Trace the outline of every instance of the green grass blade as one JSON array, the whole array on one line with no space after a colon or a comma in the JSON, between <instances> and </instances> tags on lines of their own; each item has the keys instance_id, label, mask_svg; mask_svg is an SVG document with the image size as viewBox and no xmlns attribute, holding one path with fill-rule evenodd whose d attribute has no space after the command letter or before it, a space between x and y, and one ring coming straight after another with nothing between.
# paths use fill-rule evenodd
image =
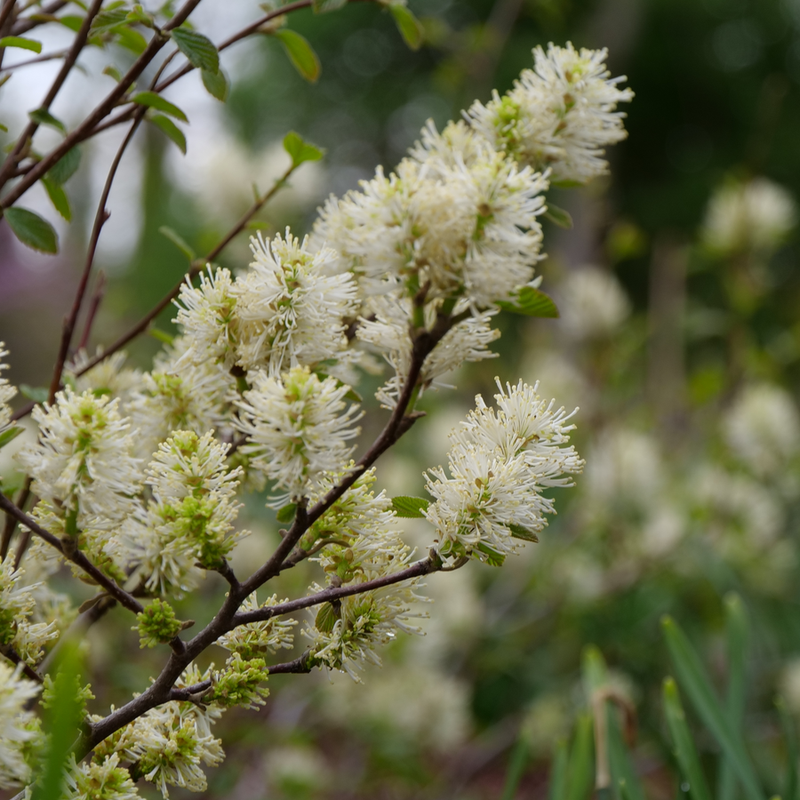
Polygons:
<instances>
[{"instance_id":1,"label":"green grass blade","mask_svg":"<svg viewBox=\"0 0 800 800\"><path fill-rule=\"evenodd\" d=\"M580 716L577 722L574 741L571 749L567 772L567 783L565 795L565 800L586 800L590 793L593 781L593 720L592 715L587 713Z\"/></svg>"},{"instance_id":2,"label":"green grass blade","mask_svg":"<svg viewBox=\"0 0 800 800\"><path fill-rule=\"evenodd\" d=\"M628 800L647 800L646 796L637 776L622 735L616 714L609 712L608 739L609 759L612 779L620 788L620 795ZM624 783L625 789L621 789Z\"/></svg>"},{"instance_id":3,"label":"green grass blade","mask_svg":"<svg viewBox=\"0 0 800 800\"><path fill-rule=\"evenodd\" d=\"M729 724L726 712L713 690L709 679L698 656L677 624L667 616L662 622L665 637L679 683L691 701L700 718L721 746L726 757L730 761L750 800L765 800L763 792L738 730Z\"/></svg>"},{"instance_id":4,"label":"green grass blade","mask_svg":"<svg viewBox=\"0 0 800 800\"><path fill-rule=\"evenodd\" d=\"M663 685L663 700L667 721L674 747L674 753L682 776L689 785L689 792L692 800L711 800L711 796L701 768L695 745L688 727L676 684L672 678L666 678Z\"/></svg>"},{"instance_id":5,"label":"green grass blade","mask_svg":"<svg viewBox=\"0 0 800 800\"><path fill-rule=\"evenodd\" d=\"M557 743L554 755L550 773L548 800L566 800L566 790L567 772L569 760L568 740L562 739Z\"/></svg>"},{"instance_id":6,"label":"green grass blade","mask_svg":"<svg viewBox=\"0 0 800 800\"><path fill-rule=\"evenodd\" d=\"M791 715L786 707L784 699L778 696L775 703L780 716L786 749L787 761L787 769L783 800L800 800L800 796L798 780L798 746L795 725Z\"/></svg>"},{"instance_id":7,"label":"green grass blade","mask_svg":"<svg viewBox=\"0 0 800 800\"><path fill-rule=\"evenodd\" d=\"M524 774L530 759L530 740L523 727L512 750L504 788L501 800L513 800L518 786Z\"/></svg>"}]
</instances>

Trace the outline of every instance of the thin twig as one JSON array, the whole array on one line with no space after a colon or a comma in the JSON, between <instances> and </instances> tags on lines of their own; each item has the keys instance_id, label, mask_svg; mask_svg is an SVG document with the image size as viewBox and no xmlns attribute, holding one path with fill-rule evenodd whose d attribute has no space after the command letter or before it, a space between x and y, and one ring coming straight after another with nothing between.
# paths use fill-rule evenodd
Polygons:
<instances>
[{"instance_id":1,"label":"thin twig","mask_svg":"<svg viewBox=\"0 0 800 800\"><path fill-rule=\"evenodd\" d=\"M101 231L110 214L106 207L107 201L120 163L125 151L132 140L147 110L147 106L141 106L134 118L132 125L117 151L108 173L98 205L89 244L85 266L74 298L72 310L64 323L61 342L51 381L49 393L49 402L53 403L55 396L61 385L61 379L77 321L86 291Z\"/></svg>"},{"instance_id":2,"label":"thin twig","mask_svg":"<svg viewBox=\"0 0 800 800\"><path fill-rule=\"evenodd\" d=\"M88 310L83 332L78 347L79 352L87 347L91 332L96 316L105 293L106 280L104 271L99 271L97 280L92 298Z\"/></svg>"},{"instance_id":3,"label":"thin twig","mask_svg":"<svg viewBox=\"0 0 800 800\"><path fill-rule=\"evenodd\" d=\"M11 541L17 525L17 519L10 515L7 515L0 544L0 560L5 560L8 554ZM29 498L32 479L30 476L26 476L25 480L16 500L16 505L23 510Z\"/></svg>"},{"instance_id":4,"label":"thin twig","mask_svg":"<svg viewBox=\"0 0 800 800\"><path fill-rule=\"evenodd\" d=\"M47 19L66 6L72 0L56 0L48 5L42 6L40 10L29 17L17 18L12 29L12 35L20 35L40 25L53 20Z\"/></svg>"},{"instance_id":5,"label":"thin twig","mask_svg":"<svg viewBox=\"0 0 800 800\"><path fill-rule=\"evenodd\" d=\"M33 58L4 67L0 67L0 72L15 70L24 67L57 59L62 58L68 55L69 51L65 50L62 50Z\"/></svg>"},{"instance_id":6,"label":"thin twig","mask_svg":"<svg viewBox=\"0 0 800 800\"><path fill-rule=\"evenodd\" d=\"M313 668L309 658L310 654L308 651L297 658L291 661L267 667L269 675L282 674L300 674L310 672Z\"/></svg>"},{"instance_id":7,"label":"thin twig","mask_svg":"<svg viewBox=\"0 0 800 800\"><path fill-rule=\"evenodd\" d=\"M21 669L26 676L37 683L42 684L42 677L29 665L21 658L11 645L2 645L0 648L0 653L10 661L16 665L22 665Z\"/></svg>"},{"instance_id":8,"label":"thin twig","mask_svg":"<svg viewBox=\"0 0 800 800\"><path fill-rule=\"evenodd\" d=\"M60 540L54 535L40 526L37 522L22 511L9 499L4 494L0 493L0 509L13 516L22 524L59 551L66 558L74 563L125 607L137 614L143 611L143 606L131 595L119 586L115 581L108 577L92 564L82 552L76 548L65 548Z\"/></svg>"}]
</instances>

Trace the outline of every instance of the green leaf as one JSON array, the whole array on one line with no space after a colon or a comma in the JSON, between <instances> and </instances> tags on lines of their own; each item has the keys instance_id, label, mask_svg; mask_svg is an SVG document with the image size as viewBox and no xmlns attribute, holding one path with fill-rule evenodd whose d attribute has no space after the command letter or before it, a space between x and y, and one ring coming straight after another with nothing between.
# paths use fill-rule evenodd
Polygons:
<instances>
[{"instance_id":1,"label":"green leaf","mask_svg":"<svg viewBox=\"0 0 800 800\"><path fill-rule=\"evenodd\" d=\"M221 68L214 72L201 68L201 78L204 86L209 93L218 100L222 102L226 102L229 92L229 83Z\"/></svg>"},{"instance_id":2,"label":"green leaf","mask_svg":"<svg viewBox=\"0 0 800 800\"><path fill-rule=\"evenodd\" d=\"M392 505L396 516L403 518L425 518L424 512L428 507L429 503L428 499L406 496L392 497Z\"/></svg>"},{"instance_id":3,"label":"green leaf","mask_svg":"<svg viewBox=\"0 0 800 800\"><path fill-rule=\"evenodd\" d=\"M568 742L566 739L562 739L557 742L551 768L550 774L548 800L566 800L566 793L567 773L569 757Z\"/></svg>"},{"instance_id":4,"label":"green leaf","mask_svg":"<svg viewBox=\"0 0 800 800\"><path fill-rule=\"evenodd\" d=\"M45 387L35 387L25 384L19 384L19 392L24 396L38 404L44 404L49 399L49 390Z\"/></svg>"},{"instance_id":5,"label":"green leaf","mask_svg":"<svg viewBox=\"0 0 800 800\"><path fill-rule=\"evenodd\" d=\"M591 645L584 648L582 655L581 663L583 684L588 704L591 705L595 693L606 685L607 681L607 668L603 657L599 649L595 645Z\"/></svg>"},{"instance_id":6,"label":"green leaf","mask_svg":"<svg viewBox=\"0 0 800 800\"><path fill-rule=\"evenodd\" d=\"M8 130L7 126L1 123L0 124L0 131L4 132L8 132Z\"/></svg>"},{"instance_id":7,"label":"green leaf","mask_svg":"<svg viewBox=\"0 0 800 800\"><path fill-rule=\"evenodd\" d=\"M537 543L539 542L538 536L534 533L521 526L513 524L509 524L507 525L512 537L525 541Z\"/></svg>"},{"instance_id":8,"label":"green leaf","mask_svg":"<svg viewBox=\"0 0 800 800\"><path fill-rule=\"evenodd\" d=\"M147 334L158 341L167 346L171 346L174 340L174 336L155 327L151 327L147 329Z\"/></svg>"},{"instance_id":9,"label":"green leaf","mask_svg":"<svg viewBox=\"0 0 800 800\"><path fill-rule=\"evenodd\" d=\"M82 26L84 20L84 16L74 15L65 15L58 17L58 22L74 32L78 32Z\"/></svg>"},{"instance_id":10,"label":"green leaf","mask_svg":"<svg viewBox=\"0 0 800 800\"><path fill-rule=\"evenodd\" d=\"M315 146L303 140L302 136L291 130L284 138L283 142L283 146L292 159L293 165L296 167L307 161L313 161L320 160L323 156L323 151Z\"/></svg>"},{"instance_id":11,"label":"green leaf","mask_svg":"<svg viewBox=\"0 0 800 800\"><path fill-rule=\"evenodd\" d=\"M531 757L531 752L530 739L522 729L511 753L509 766L507 770L505 783L501 800L514 800L517 788L524 774Z\"/></svg>"},{"instance_id":12,"label":"green leaf","mask_svg":"<svg viewBox=\"0 0 800 800\"><path fill-rule=\"evenodd\" d=\"M342 7L347 3L347 0L313 0L312 7L314 13L324 13L336 11Z\"/></svg>"},{"instance_id":13,"label":"green leaf","mask_svg":"<svg viewBox=\"0 0 800 800\"><path fill-rule=\"evenodd\" d=\"M90 35L106 33L114 30L120 26L126 23L128 12L125 8L118 8L107 10L100 13L93 19L90 29Z\"/></svg>"},{"instance_id":14,"label":"green leaf","mask_svg":"<svg viewBox=\"0 0 800 800\"><path fill-rule=\"evenodd\" d=\"M620 729L618 718L609 709L608 741L609 761L612 777L620 788L620 794L627 800L647 800L623 739Z\"/></svg>"},{"instance_id":15,"label":"green leaf","mask_svg":"<svg viewBox=\"0 0 800 800\"><path fill-rule=\"evenodd\" d=\"M292 30L285 29L276 31L272 34L280 40L289 59L304 79L310 82L316 82L321 72L320 61L308 42L303 36Z\"/></svg>"},{"instance_id":16,"label":"green leaf","mask_svg":"<svg viewBox=\"0 0 800 800\"><path fill-rule=\"evenodd\" d=\"M666 678L663 685L663 700L667 721L674 747L674 752L681 774L689 785L689 792L693 800L711 800L711 796L701 768L695 745L688 727L676 684L672 678Z\"/></svg>"},{"instance_id":17,"label":"green leaf","mask_svg":"<svg viewBox=\"0 0 800 800\"><path fill-rule=\"evenodd\" d=\"M13 426L0 431L0 450L23 432L23 427Z\"/></svg>"},{"instance_id":18,"label":"green leaf","mask_svg":"<svg viewBox=\"0 0 800 800\"><path fill-rule=\"evenodd\" d=\"M187 147L185 135L175 124L172 120L165 116L161 115L154 115L148 120L157 126L179 147L184 154L186 154Z\"/></svg>"},{"instance_id":19,"label":"green leaf","mask_svg":"<svg viewBox=\"0 0 800 800\"><path fill-rule=\"evenodd\" d=\"M53 128L63 133L66 133L66 126L46 109L42 108L29 112L28 115L30 119L40 125L45 125Z\"/></svg>"},{"instance_id":20,"label":"green leaf","mask_svg":"<svg viewBox=\"0 0 800 800\"><path fill-rule=\"evenodd\" d=\"M146 48L148 43L144 36L139 31L131 29L130 27L124 26L115 31L117 43L139 56Z\"/></svg>"},{"instance_id":21,"label":"green leaf","mask_svg":"<svg viewBox=\"0 0 800 800\"><path fill-rule=\"evenodd\" d=\"M726 709L729 723L733 729L741 730L746 700L746 657L748 634L748 623L746 611L738 595L729 594L725 599L728 678L726 697ZM736 777L734 768L729 759L723 756L720 760L720 769L718 779L717 800L736 800Z\"/></svg>"},{"instance_id":22,"label":"green leaf","mask_svg":"<svg viewBox=\"0 0 800 800\"><path fill-rule=\"evenodd\" d=\"M276 520L282 524L287 524L293 521L297 510L297 504L293 503L289 503L281 508L277 513Z\"/></svg>"},{"instance_id":23,"label":"green leaf","mask_svg":"<svg viewBox=\"0 0 800 800\"><path fill-rule=\"evenodd\" d=\"M799 757L796 730L794 720L789 712L783 699L779 696L775 702L780 717L785 743L787 759L787 768L784 791L782 797L786 800L796 800L800 797L798 779L797 763Z\"/></svg>"},{"instance_id":24,"label":"green leaf","mask_svg":"<svg viewBox=\"0 0 800 800\"><path fill-rule=\"evenodd\" d=\"M188 122L188 119L183 111L175 105L156 93L151 91L144 91L138 93L131 98L132 102L152 108L170 115L184 122Z\"/></svg>"},{"instance_id":25,"label":"green leaf","mask_svg":"<svg viewBox=\"0 0 800 800\"><path fill-rule=\"evenodd\" d=\"M35 250L45 253L54 254L58 252L58 236L50 223L30 210L19 207L4 208L3 213L14 235L25 245Z\"/></svg>"},{"instance_id":26,"label":"green leaf","mask_svg":"<svg viewBox=\"0 0 800 800\"><path fill-rule=\"evenodd\" d=\"M482 553L486 556L485 562L490 566L497 567L501 567L504 563L506 556L498 552L489 546L482 542L479 542L474 549Z\"/></svg>"},{"instance_id":27,"label":"green leaf","mask_svg":"<svg viewBox=\"0 0 800 800\"><path fill-rule=\"evenodd\" d=\"M46 175L41 181L53 205L60 215L67 221L71 221L71 210L68 198L61 184L54 181Z\"/></svg>"},{"instance_id":28,"label":"green leaf","mask_svg":"<svg viewBox=\"0 0 800 800\"><path fill-rule=\"evenodd\" d=\"M571 229L573 226L573 221L571 215L565 210L549 202L548 202L544 217L558 226L565 229Z\"/></svg>"},{"instance_id":29,"label":"green leaf","mask_svg":"<svg viewBox=\"0 0 800 800\"><path fill-rule=\"evenodd\" d=\"M80 165L82 153L80 147L76 146L66 152L47 172L47 177L54 182L60 185L65 184L75 173Z\"/></svg>"},{"instance_id":30,"label":"green leaf","mask_svg":"<svg viewBox=\"0 0 800 800\"><path fill-rule=\"evenodd\" d=\"M424 30L420 22L406 6L398 4L391 4L389 8L399 32L409 48L413 50L417 50L422 46L424 39Z\"/></svg>"},{"instance_id":31,"label":"green leaf","mask_svg":"<svg viewBox=\"0 0 800 800\"><path fill-rule=\"evenodd\" d=\"M41 53L42 47L41 42L31 39L15 36L7 36L0 39L0 47L7 47L18 48L32 51L38 54Z\"/></svg>"},{"instance_id":32,"label":"green leaf","mask_svg":"<svg viewBox=\"0 0 800 800\"><path fill-rule=\"evenodd\" d=\"M111 77L117 82L121 81L122 76L118 68L112 65L108 65L103 69L102 73Z\"/></svg>"},{"instance_id":33,"label":"green leaf","mask_svg":"<svg viewBox=\"0 0 800 800\"><path fill-rule=\"evenodd\" d=\"M563 794L564 800L586 800L590 793L593 776L593 720L591 714L582 714L578 720L574 740L571 750L567 768L566 788Z\"/></svg>"},{"instance_id":34,"label":"green leaf","mask_svg":"<svg viewBox=\"0 0 800 800\"><path fill-rule=\"evenodd\" d=\"M184 27L178 27L170 32L173 39L181 51L194 67L216 73L219 69L219 56L216 46L204 35Z\"/></svg>"},{"instance_id":35,"label":"green leaf","mask_svg":"<svg viewBox=\"0 0 800 800\"><path fill-rule=\"evenodd\" d=\"M559 313L557 307L550 296L531 286L524 286L517 294L514 302L499 301L497 304L501 309L528 316L544 318L559 318Z\"/></svg>"},{"instance_id":36,"label":"green leaf","mask_svg":"<svg viewBox=\"0 0 800 800\"><path fill-rule=\"evenodd\" d=\"M685 691L703 722L721 746L726 757L733 765L747 795L752 800L764 800L764 796L739 732L728 723L727 716L696 653L677 624L667 616L662 622L663 631L681 688Z\"/></svg>"},{"instance_id":37,"label":"green leaf","mask_svg":"<svg viewBox=\"0 0 800 800\"><path fill-rule=\"evenodd\" d=\"M197 256L189 244L176 232L167 226L161 226L158 231L176 245L187 257L192 262Z\"/></svg>"}]
</instances>

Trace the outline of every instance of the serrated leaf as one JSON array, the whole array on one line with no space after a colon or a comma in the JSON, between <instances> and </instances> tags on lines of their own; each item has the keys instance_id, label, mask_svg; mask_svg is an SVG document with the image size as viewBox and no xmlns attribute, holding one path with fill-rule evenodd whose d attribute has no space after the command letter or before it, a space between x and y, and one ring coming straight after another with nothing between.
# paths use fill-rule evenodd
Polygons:
<instances>
[{"instance_id":1,"label":"serrated leaf","mask_svg":"<svg viewBox=\"0 0 800 800\"><path fill-rule=\"evenodd\" d=\"M272 34L280 40L290 61L304 78L310 82L316 82L321 72L321 67L319 59L309 43L303 36L292 30L284 29L276 31Z\"/></svg>"},{"instance_id":2,"label":"serrated leaf","mask_svg":"<svg viewBox=\"0 0 800 800\"><path fill-rule=\"evenodd\" d=\"M544 318L559 318L559 312L553 300L545 293L533 287L525 286L518 292L514 302L498 302L497 305L504 310L528 316Z\"/></svg>"},{"instance_id":3,"label":"serrated leaf","mask_svg":"<svg viewBox=\"0 0 800 800\"><path fill-rule=\"evenodd\" d=\"M549 202L543 216L558 226L565 229L571 229L573 226L573 221L571 215L565 210Z\"/></svg>"},{"instance_id":4,"label":"serrated leaf","mask_svg":"<svg viewBox=\"0 0 800 800\"><path fill-rule=\"evenodd\" d=\"M45 125L53 128L63 133L66 133L66 126L46 109L42 108L28 112L28 115L30 119L40 125Z\"/></svg>"},{"instance_id":5,"label":"serrated leaf","mask_svg":"<svg viewBox=\"0 0 800 800\"><path fill-rule=\"evenodd\" d=\"M315 620L315 627L323 633L330 633L341 616L341 612L331 602L326 602L318 610Z\"/></svg>"},{"instance_id":6,"label":"serrated leaf","mask_svg":"<svg viewBox=\"0 0 800 800\"><path fill-rule=\"evenodd\" d=\"M396 516L403 518L424 518L425 516L423 512L429 507L429 499L406 496L392 497L392 505Z\"/></svg>"},{"instance_id":7,"label":"serrated leaf","mask_svg":"<svg viewBox=\"0 0 800 800\"><path fill-rule=\"evenodd\" d=\"M171 31L171 35L178 47L194 67L216 73L219 69L219 56L216 46L204 35L184 27L178 27Z\"/></svg>"},{"instance_id":8,"label":"serrated leaf","mask_svg":"<svg viewBox=\"0 0 800 800\"><path fill-rule=\"evenodd\" d=\"M65 184L76 172L80 164L82 154L80 147L76 146L65 153L47 172L47 177L54 182L60 185Z\"/></svg>"},{"instance_id":9,"label":"serrated leaf","mask_svg":"<svg viewBox=\"0 0 800 800\"><path fill-rule=\"evenodd\" d=\"M9 443L23 432L23 427L13 426L0 431L0 449Z\"/></svg>"},{"instance_id":10,"label":"serrated leaf","mask_svg":"<svg viewBox=\"0 0 800 800\"><path fill-rule=\"evenodd\" d=\"M23 49L32 51L38 54L41 53L42 47L41 42L31 39L15 36L7 36L0 39L0 47L7 47Z\"/></svg>"},{"instance_id":11,"label":"serrated leaf","mask_svg":"<svg viewBox=\"0 0 800 800\"><path fill-rule=\"evenodd\" d=\"M344 6L347 2L347 0L313 0L312 7L314 13L325 13L337 10Z\"/></svg>"},{"instance_id":12,"label":"serrated leaf","mask_svg":"<svg viewBox=\"0 0 800 800\"><path fill-rule=\"evenodd\" d=\"M489 566L499 567L503 565L506 558L506 556L498 552L484 543L485 542L479 542L474 549L477 550L486 556L485 561Z\"/></svg>"},{"instance_id":13,"label":"serrated leaf","mask_svg":"<svg viewBox=\"0 0 800 800\"><path fill-rule=\"evenodd\" d=\"M507 526L513 538L536 543L539 541L538 536L534 533L521 526L509 524Z\"/></svg>"},{"instance_id":14,"label":"serrated leaf","mask_svg":"<svg viewBox=\"0 0 800 800\"><path fill-rule=\"evenodd\" d=\"M171 119L162 115L156 115L149 117L149 121L159 127L181 150L185 155L187 148L186 139L184 134Z\"/></svg>"},{"instance_id":15,"label":"serrated leaf","mask_svg":"<svg viewBox=\"0 0 800 800\"><path fill-rule=\"evenodd\" d=\"M292 163L296 167L307 161L313 161L320 160L323 156L323 151L315 146L303 140L302 136L291 130L284 138L283 143L283 147L292 159Z\"/></svg>"},{"instance_id":16,"label":"serrated leaf","mask_svg":"<svg viewBox=\"0 0 800 800\"><path fill-rule=\"evenodd\" d=\"M218 100L222 102L226 102L229 92L229 83L222 69L218 69L215 73L201 68L201 78L204 86L209 93Z\"/></svg>"},{"instance_id":17,"label":"serrated leaf","mask_svg":"<svg viewBox=\"0 0 800 800\"><path fill-rule=\"evenodd\" d=\"M42 179L42 183L53 205L60 215L67 221L71 221L71 211L68 198L62 186L50 178L46 176Z\"/></svg>"},{"instance_id":18,"label":"serrated leaf","mask_svg":"<svg viewBox=\"0 0 800 800\"><path fill-rule=\"evenodd\" d=\"M277 513L276 520L282 524L287 524L293 521L298 506L294 503L289 503L281 508Z\"/></svg>"},{"instance_id":19,"label":"serrated leaf","mask_svg":"<svg viewBox=\"0 0 800 800\"><path fill-rule=\"evenodd\" d=\"M117 43L139 56L146 48L148 43L144 36L138 31L126 26L120 28L115 31Z\"/></svg>"},{"instance_id":20,"label":"serrated leaf","mask_svg":"<svg viewBox=\"0 0 800 800\"><path fill-rule=\"evenodd\" d=\"M189 244L176 232L167 226L162 226L158 229L160 233L176 245L187 257L192 262L197 256Z\"/></svg>"},{"instance_id":21,"label":"serrated leaf","mask_svg":"<svg viewBox=\"0 0 800 800\"><path fill-rule=\"evenodd\" d=\"M131 98L132 102L152 108L170 115L184 122L189 122L185 114L181 109L158 94L151 91L144 91L138 93Z\"/></svg>"},{"instance_id":22,"label":"serrated leaf","mask_svg":"<svg viewBox=\"0 0 800 800\"><path fill-rule=\"evenodd\" d=\"M47 402L49 395L49 390L45 387L35 387L25 384L19 384L19 390L21 394L36 403L41 404Z\"/></svg>"},{"instance_id":23,"label":"serrated leaf","mask_svg":"<svg viewBox=\"0 0 800 800\"><path fill-rule=\"evenodd\" d=\"M121 81L122 76L119 70L115 66L111 65L107 65L103 70L102 73L111 77L117 82Z\"/></svg>"},{"instance_id":24,"label":"serrated leaf","mask_svg":"<svg viewBox=\"0 0 800 800\"><path fill-rule=\"evenodd\" d=\"M93 19L90 29L90 35L95 34L100 34L112 31L119 26L125 24L128 13L126 9L122 8L107 10L100 13Z\"/></svg>"},{"instance_id":25,"label":"serrated leaf","mask_svg":"<svg viewBox=\"0 0 800 800\"><path fill-rule=\"evenodd\" d=\"M420 22L408 8L399 4L391 4L389 7L390 12L402 37L410 49L417 50L422 46L424 39L424 30Z\"/></svg>"},{"instance_id":26,"label":"serrated leaf","mask_svg":"<svg viewBox=\"0 0 800 800\"><path fill-rule=\"evenodd\" d=\"M58 237L52 225L41 217L28 209L17 207L12 207L4 210L3 214L16 238L30 248L44 253L53 254L58 253Z\"/></svg>"}]
</instances>

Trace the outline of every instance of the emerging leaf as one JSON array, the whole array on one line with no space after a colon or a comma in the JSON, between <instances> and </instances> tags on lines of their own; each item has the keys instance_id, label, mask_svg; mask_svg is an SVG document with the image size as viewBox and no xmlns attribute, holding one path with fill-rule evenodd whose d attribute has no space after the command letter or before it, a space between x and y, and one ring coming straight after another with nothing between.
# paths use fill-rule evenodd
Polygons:
<instances>
[{"instance_id":1,"label":"emerging leaf","mask_svg":"<svg viewBox=\"0 0 800 800\"><path fill-rule=\"evenodd\" d=\"M281 508L278 512L276 518L279 523L286 524L292 522L295 516L297 507L296 503L289 503Z\"/></svg>"},{"instance_id":2,"label":"emerging leaf","mask_svg":"<svg viewBox=\"0 0 800 800\"><path fill-rule=\"evenodd\" d=\"M560 227L566 229L571 229L573 226L573 221L571 215L565 210L549 202L548 202L544 217Z\"/></svg>"},{"instance_id":3,"label":"emerging leaf","mask_svg":"<svg viewBox=\"0 0 800 800\"><path fill-rule=\"evenodd\" d=\"M553 300L545 293L533 287L525 286L517 293L516 302L498 302L497 305L504 310L528 316L547 318L559 318L559 312Z\"/></svg>"},{"instance_id":4,"label":"emerging leaf","mask_svg":"<svg viewBox=\"0 0 800 800\"><path fill-rule=\"evenodd\" d=\"M45 125L53 128L63 133L66 133L66 126L46 109L42 108L29 112L30 119L40 125Z\"/></svg>"},{"instance_id":5,"label":"emerging leaf","mask_svg":"<svg viewBox=\"0 0 800 800\"><path fill-rule=\"evenodd\" d=\"M400 496L392 499L392 504L396 516L404 518L424 518L424 511L429 507L429 503L428 499L406 496Z\"/></svg>"},{"instance_id":6,"label":"emerging leaf","mask_svg":"<svg viewBox=\"0 0 800 800\"><path fill-rule=\"evenodd\" d=\"M323 151L315 146L303 140L301 136L294 131L290 131L284 138L283 143L284 148L290 156L295 167L307 161L315 161L323 158Z\"/></svg>"},{"instance_id":7,"label":"emerging leaf","mask_svg":"<svg viewBox=\"0 0 800 800\"><path fill-rule=\"evenodd\" d=\"M290 60L302 77L311 82L316 82L321 72L321 67L319 59L307 40L295 31L284 29L273 33L281 42Z\"/></svg>"}]
</instances>

